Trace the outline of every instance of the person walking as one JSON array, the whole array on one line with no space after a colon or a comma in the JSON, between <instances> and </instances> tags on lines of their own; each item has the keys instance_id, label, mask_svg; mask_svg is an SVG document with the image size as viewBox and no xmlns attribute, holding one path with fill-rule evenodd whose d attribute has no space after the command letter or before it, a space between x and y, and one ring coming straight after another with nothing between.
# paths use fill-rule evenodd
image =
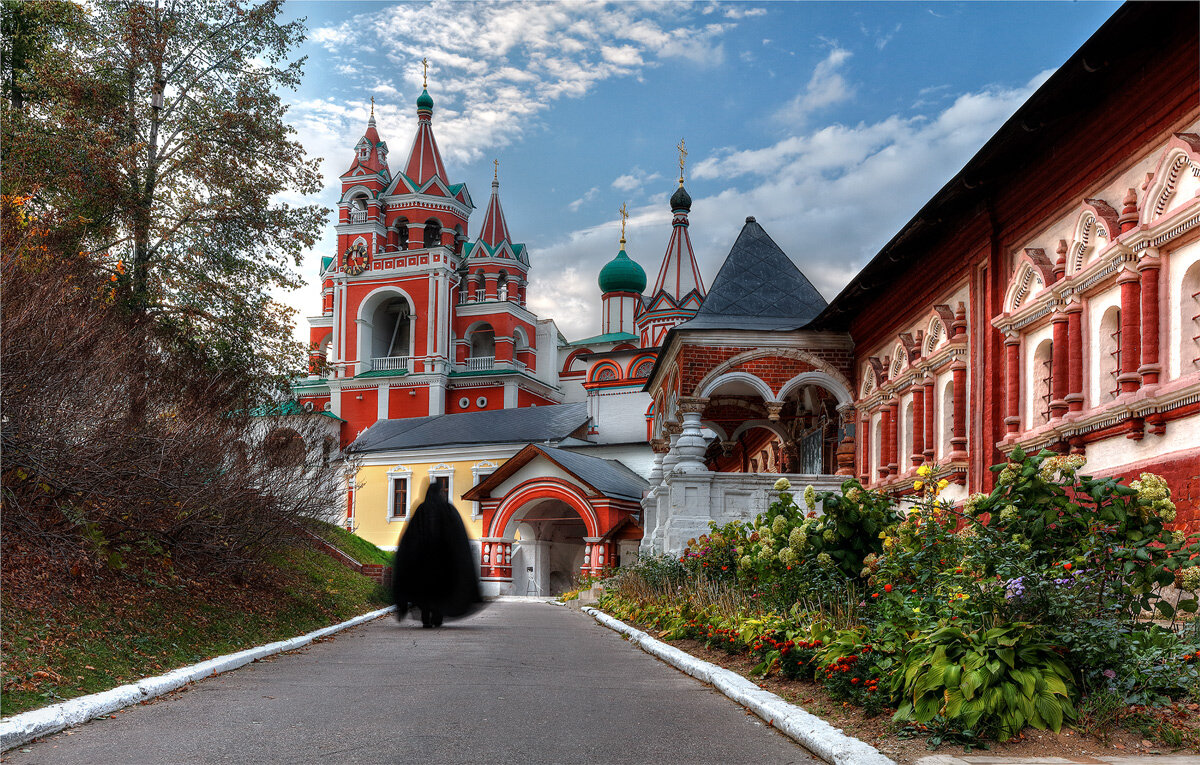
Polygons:
<instances>
[{"instance_id":1,"label":"person walking","mask_svg":"<svg viewBox=\"0 0 1200 765\"><path fill-rule=\"evenodd\" d=\"M393 592L399 621L410 610L420 610L423 628L440 627L445 619L465 616L481 608L483 603L473 556L464 524L456 508L447 500L439 483L433 480L424 499L414 511L399 539L393 569Z\"/></svg>"}]
</instances>

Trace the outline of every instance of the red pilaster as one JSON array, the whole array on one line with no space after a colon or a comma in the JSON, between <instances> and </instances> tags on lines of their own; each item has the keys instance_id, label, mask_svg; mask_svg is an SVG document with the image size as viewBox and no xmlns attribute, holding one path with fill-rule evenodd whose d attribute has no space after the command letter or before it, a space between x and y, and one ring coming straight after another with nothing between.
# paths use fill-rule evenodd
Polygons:
<instances>
[{"instance_id":1,"label":"red pilaster","mask_svg":"<svg viewBox=\"0 0 1200 765\"><path fill-rule=\"evenodd\" d=\"M897 419L899 415L898 401L894 399L887 403L888 420L885 435L887 442L887 476L894 476L898 474L899 462L898 456L899 452Z\"/></svg>"},{"instance_id":2,"label":"red pilaster","mask_svg":"<svg viewBox=\"0 0 1200 765\"><path fill-rule=\"evenodd\" d=\"M1137 369L1141 376L1143 385L1154 385L1158 383L1161 370L1159 359L1160 332L1159 327L1159 278L1161 263L1157 250L1149 249L1139 263L1141 295L1141 366Z\"/></svg>"},{"instance_id":3,"label":"red pilaster","mask_svg":"<svg viewBox=\"0 0 1200 765\"><path fill-rule=\"evenodd\" d=\"M1084 401L1083 386L1083 345L1081 327L1082 305L1078 302L1074 302L1067 307L1067 394L1065 398L1067 402L1069 410L1073 412L1082 410Z\"/></svg>"},{"instance_id":4,"label":"red pilaster","mask_svg":"<svg viewBox=\"0 0 1200 765\"><path fill-rule=\"evenodd\" d=\"M1121 306L1121 336L1120 373L1118 377L1121 393L1136 391L1140 385L1141 377L1137 372L1140 362L1141 287L1138 274L1129 270L1124 270L1117 276L1117 281L1120 286Z\"/></svg>"},{"instance_id":5,"label":"red pilaster","mask_svg":"<svg viewBox=\"0 0 1200 765\"><path fill-rule=\"evenodd\" d=\"M1068 318L1065 313L1059 312L1052 317L1053 341L1052 370L1050 411L1052 420L1060 418L1066 413L1068 406L1066 399L1068 391L1068 376L1066 372L1068 368Z\"/></svg>"},{"instance_id":6,"label":"red pilaster","mask_svg":"<svg viewBox=\"0 0 1200 765\"><path fill-rule=\"evenodd\" d=\"M1019 410L1020 394L1020 366L1019 362L1020 340L1018 336L1007 336L1004 341L1006 362L1005 378L1006 382L1006 415L1004 421L1007 433L1017 433L1020 429L1020 414Z\"/></svg>"},{"instance_id":7,"label":"red pilaster","mask_svg":"<svg viewBox=\"0 0 1200 765\"><path fill-rule=\"evenodd\" d=\"M860 474L860 480L864 485L871 482L870 469L870 416L869 412L864 412L860 419L860 435L858 442L861 446L861 452L862 458Z\"/></svg>"},{"instance_id":8,"label":"red pilaster","mask_svg":"<svg viewBox=\"0 0 1200 765\"><path fill-rule=\"evenodd\" d=\"M958 358L951 365L952 377L953 417L950 460L963 460L967 458L966 447L967 443L966 432L966 363L962 358Z\"/></svg>"},{"instance_id":9,"label":"red pilaster","mask_svg":"<svg viewBox=\"0 0 1200 765\"><path fill-rule=\"evenodd\" d=\"M878 469L878 477L883 480L888 476L888 472L890 437L892 430L892 410L890 404L885 402L880 410L881 414L880 427L880 465Z\"/></svg>"},{"instance_id":10,"label":"red pilaster","mask_svg":"<svg viewBox=\"0 0 1200 765\"><path fill-rule=\"evenodd\" d=\"M924 427L925 423L924 406L924 395L922 386L915 386L912 388L913 394L912 452L910 456L913 467L918 467L925 461L924 450Z\"/></svg>"},{"instance_id":11,"label":"red pilaster","mask_svg":"<svg viewBox=\"0 0 1200 765\"><path fill-rule=\"evenodd\" d=\"M924 427L924 457L927 462L932 462L935 454L934 401L934 395L935 381L931 375L925 379L923 387L924 409L925 422Z\"/></svg>"}]
</instances>

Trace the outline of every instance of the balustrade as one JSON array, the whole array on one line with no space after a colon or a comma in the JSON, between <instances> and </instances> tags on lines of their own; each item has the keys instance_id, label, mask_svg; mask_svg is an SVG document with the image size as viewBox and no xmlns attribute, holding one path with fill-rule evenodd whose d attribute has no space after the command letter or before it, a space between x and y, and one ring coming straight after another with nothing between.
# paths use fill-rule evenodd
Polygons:
<instances>
[{"instance_id":1,"label":"balustrade","mask_svg":"<svg viewBox=\"0 0 1200 765\"><path fill-rule=\"evenodd\" d=\"M372 371L408 371L410 356L392 356L390 357L381 357L372 359L371 364Z\"/></svg>"}]
</instances>

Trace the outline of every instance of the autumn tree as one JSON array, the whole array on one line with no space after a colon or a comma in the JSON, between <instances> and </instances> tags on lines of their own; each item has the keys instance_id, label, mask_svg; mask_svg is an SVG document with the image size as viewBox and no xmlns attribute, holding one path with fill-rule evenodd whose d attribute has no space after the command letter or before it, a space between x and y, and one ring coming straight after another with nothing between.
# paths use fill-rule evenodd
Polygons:
<instances>
[{"instance_id":1,"label":"autumn tree","mask_svg":"<svg viewBox=\"0 0 1200 765\"><path fill-rule=\"evenodd\" d=\"M290 56L305 34L301 21L282 22L280 0L256 4L233 0L106 0L85 6L51 2L33 15L5 3L5 18L31 42L9 60L3 122L3 193L31 197L27 209L56 215L60 225L83 225L80 246L98 266L118 275L118 303L136 319L169 330L158 337L198 360L224 383L221 388L251 401L279 394L289 372L302 367L302 348L290 338L294 316L272 298L272 291L301 285L296 269L303 251L314 244L328 211L297 200L320 189L320 175L287 122L279 93L297 86L303 61ZM135 373L130 389L132 419L144 418L144 374Z\"/></svg>"}]
</instances>

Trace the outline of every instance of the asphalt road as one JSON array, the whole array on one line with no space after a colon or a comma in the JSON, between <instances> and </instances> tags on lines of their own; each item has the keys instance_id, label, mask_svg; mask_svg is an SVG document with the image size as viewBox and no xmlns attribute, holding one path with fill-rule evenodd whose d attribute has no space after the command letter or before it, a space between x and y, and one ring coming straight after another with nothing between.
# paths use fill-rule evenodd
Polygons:
<instances>
[{"instance_id":1,"label":"asphalt road","mask_svg":"<svg viewBox=\"0 0 1200 765\"><path fill-rule=\"evenodd\" d=\"M818 763L812 755L712 689L647 655L583 613L543 603L503 601L470 618L433 631L389 617L355 628L304 650L278 656L193 685L188 688L7 753L3 759L11 764L224 763L529 763L667 763Z\"/></svg>"}]
</instances>

